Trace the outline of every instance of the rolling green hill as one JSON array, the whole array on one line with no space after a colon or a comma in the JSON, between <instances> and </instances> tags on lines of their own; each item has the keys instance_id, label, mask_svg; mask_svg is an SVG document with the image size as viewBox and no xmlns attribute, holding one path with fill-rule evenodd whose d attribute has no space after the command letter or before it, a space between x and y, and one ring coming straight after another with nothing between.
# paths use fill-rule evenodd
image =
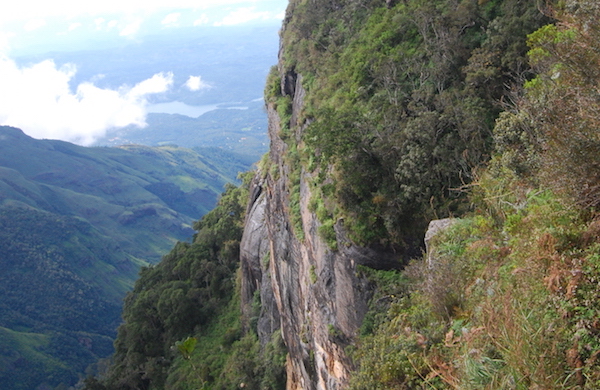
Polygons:
<instances>
[{"instance_id":1,"label":"rolling green hill","mask_svg":"<svg viewBox=\"0 0 600 390\"><path fill-rule=\"evenodd\" d=\"M213 207L225 184L235 180L237 173L248 169L250 163L243 158L214 148L193 150L169 146L155 148L142 146L86 148L60 141L31 139L18 129L0 126L0 270L0 389L54 388L60 384L73 385L89 364L112 353L112 337L120 320L121 300L132 286L141 266L156 263L177 241L189 239L194 232L191 224Z\"/></svg>"},{"instance_id":2,"label":"rolling green hill","mask_svg":"<svg viewBox=\"0 0 600 390\"><path fill-rule=\"evenodd\" d=\"M96 145L103 145L114 146L126 143L137 143L154 146L170 144L179 145L189 145L205 147L214 147L218 146L230 151L251 156L254 162L268 150L267 123L263 100L239 103L247 109L237 109L219 108L194 118L178 114L150 113L147 118L148 126L142 128L132 125L119 129L113 130L104 138L97 141Z\"/></svg>"}]
</instances>

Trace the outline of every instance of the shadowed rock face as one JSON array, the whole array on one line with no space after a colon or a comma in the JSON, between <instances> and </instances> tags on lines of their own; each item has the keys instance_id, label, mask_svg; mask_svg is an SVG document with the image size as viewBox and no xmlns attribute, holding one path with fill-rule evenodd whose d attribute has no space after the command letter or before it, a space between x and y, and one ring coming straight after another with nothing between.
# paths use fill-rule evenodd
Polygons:
<instances>
[{"instance_id":1,"label":"shadowed rock face","mask_svg":"<svg viewBox=\"0 0 600 390\"><path fill-rule=\"evenodd\" d=\"M279 169L278 179L259 171L253 182L245 229L241 246L243 312L248 325L253 314L253 304L256 300L255 294L260 294L261 308L256 327L262 344L266 343L274 331L280 328L289 353L287 363L287 389L341 389L347 386L352 365L343 349L354 339L366 313L370 291L367 282L356 277L356 266L362 264L377 268L388 268L399 263L399 255L388 248L375 249L357 247L348 241L340 224L335 227L340 250L332 251L318 234L319 220L307 207L311 194L307 183L308 173L303 171L300 187L300 209L305 239L299 240L294 233L289 212L290 200L289 175L293 168L283 161L288 146L279 136L281 128L280 119L273 106L267 106L269 120L269 134L271 139L270 160ZM286 75L281 78L287 83L294 82L294 86L282 85L282 92L293 93L292 130L297 134L303 130L294 123L303 104L304 90L301 84L301 75Z\"/></svg>"}]
</instances>

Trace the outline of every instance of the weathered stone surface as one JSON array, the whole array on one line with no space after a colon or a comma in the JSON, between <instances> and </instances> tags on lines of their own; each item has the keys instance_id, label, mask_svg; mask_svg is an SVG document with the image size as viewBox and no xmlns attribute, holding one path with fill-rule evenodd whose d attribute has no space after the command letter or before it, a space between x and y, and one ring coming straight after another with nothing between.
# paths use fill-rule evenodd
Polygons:
<instances>
[{"instance_id":1,"label":"weathered stone surface","mask_svg":"<svg viewBox=\"0 0 600 390\"><path fill-rule=\"evenodd\" d=\"M263 188L263 184L259 179L261 175L257 175L250 188L251 193L243 235L240 246L240 256L243 279L241 288L243 321L247 328L255 320L256 322L256 330L262 346L270 340L271 336L280 326L279 312L276 305L270 281L271 276L269 268L270 246L265 218L266 197ZM255 313L256 307L256 294L259 294L260 306L260 313ZM258 319L253 318L258 315Z\"/></svg>"},{"instance_id":2,"label":"weathered stone surface","mask_svg":"<svg viewBox=\"0 0 600 390\"><path fill-rule=\"evenodd\" d=\"M332 251L318 234L320 222L307 206L311 195L306 172L302 171L300 185L300 209L304 238L300 241L293 230L290 213L290 174L295 168L287 165L284 157L288 147L280 137L281 126L279 117L274 107L269 105L267 109L269 121L269 134L271 139L270 162L276 166L277 176L259 173L253 185L244 234L241 245L243 311L248 322L253 315L252 306L255 292L259 290L262 305L257 328L261 341L266 342L274 331L280 328L289 353L287 361L287 389L318 390L333 390L346 388L353 367L344 349L356 336L365 314L370 292L365 281L357 278L356 266L360 264L378 268L393 268L399 266L400 255L389 248L363 248L353 245L346 237L341 222L335 226L340 251ZM286 93L292 93L292 129L299 138L303 129L297 122L303 103L305 91L301 83L301 75L284 74L285 81L282 86Z\"/></svg>"},{"instance_id":3,"label":"weathered stone surface","mask_svg":"<svg viewBox=\"0 0 600 390\"><path fill-rule=\"evenodd\" d=\"M438 234L443 231L447 229L459 220L452 218L444 218L446 219L433 220L429 222L428 228L426 232L424 240L427 256L427 266L430 268L434 267L436 262L434 256L433 251L431 247L431 240Z\"/></svg>"}]
</instances>

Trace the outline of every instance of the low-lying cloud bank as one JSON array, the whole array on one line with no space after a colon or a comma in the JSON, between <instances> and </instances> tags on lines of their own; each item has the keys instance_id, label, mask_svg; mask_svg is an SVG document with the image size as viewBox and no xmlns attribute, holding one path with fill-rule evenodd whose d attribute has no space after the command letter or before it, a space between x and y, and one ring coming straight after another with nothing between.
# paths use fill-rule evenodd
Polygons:
<instances>
[{"instance_id":1,"label":"low-lying cloud bank","mask_svg":"<svg viewBox=\"0 0 600 390\"><path fill-rule=\"evenodd\" d=\"M77 68L73 65L66 65L59 67L50 59L30 66L20 67L12 60L4 57L0 59L0 124L18 127L34 138L60 139L86 146L94 143L96 139L104 136L108 129L130 125L145 126L147 97L152 94L165 92L173 85L173 73L159 73L133 86L123 86L115 90L99 88L91 82L85 82L78 85L74 92L68 84L75 74Z\"/></svg>"}]
</instances>

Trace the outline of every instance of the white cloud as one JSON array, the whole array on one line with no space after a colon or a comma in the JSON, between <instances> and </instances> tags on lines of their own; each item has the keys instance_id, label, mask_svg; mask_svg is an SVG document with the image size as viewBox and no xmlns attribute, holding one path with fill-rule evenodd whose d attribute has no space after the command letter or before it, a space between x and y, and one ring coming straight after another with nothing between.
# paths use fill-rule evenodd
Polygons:
<instances>
[{"instance_id":1,"label":"white cloud","mask_svg":"<svg viewBox=\"0 0 600 390\"><path fill-rule=\"evenodd\" d=\"M0 25L3 21L12 20L27 20L33 18L42 18L60 16L66 16L70 18L85 15L118 14L116 13L127 14L142 13L146 14L162 10L185 9L189 10L198 9L204 9L212 7L222 7L230 5L241 4L273 3L274 0L104 0L98 1L64 0L45 1L35 0L18 0L10 3L10 7L5 5L4 12L0 12ZM282 4L288 2L281 0Z\"/></svg>"},{"instance_id":2,"label":"white cloud","mask_svg":"<svg viewBox=\"0 0 600 390\"><path fill-rule=\"evenodd\" d=\"M16 34L11 32L0 32L0 53L6 52L9 50L10 46L10 39L17 35Z\"/></svg>"},{"instance_id":3,"label":"white cloud","mask_svg":"<svg viewBox=\"0 0 600 390\"><path fill-rule=\"evenodd\" d=\"M72 31L78 28L82 27L82 23L76 22L77 23L73 23L69 26L68 30L71 31Z\"/></svg>"},{"instance_id":4,"label":"white cloud","mask_svg":"<svg viewBox=\"0 0 600 390\"><path fill-rule=\"evenodd\" d=\"M126 24L121 30L119 34L121 36L131 36L136 34L140 29L142 23L142 19L136 19Z\"/></svg>"},{"instance_id":5,"label":"white cloud","mask_svg":"<svg viewBox=\"0 0 600 390\"><path fill-rule=\"evenodd\" d=\"M207 15L206 14L202 14L200 18L196 19L193 23L194 27L195 26L205 25L209 23L209 19Z\"/></svg>"},{"instance_id":6,"label":"white cloud","mask_svg":"<svg viewBox=\"0 0 600 390\"><path fill-rule=\"evenodd\" d=\"M103 26L106 21L104 18L100 17L94 20L95 25L97 29L102 29Z\"/></svg>"},{"instance_id":7,"label":"white cloud","mask_svg":"<svg viewBox=\"0 0 600 390\"><path fill-rule=\"evenodd\" d=\"M184 85L191 91L198 91L202 89L206 89L210 88L210 85L204 82L201 78L201 76L189 76L189 78L188 79Z\"/></svg>"},{"instance_id":8,"label":"white cloud","mask_svg":"<svg viewBox=\"0 0 600 390\"><path fill-rule=\"evenodd\" d=\"M43 19L32 19L28 21L27 21L25 25L24 26L24 30L29 31L33 31L43 27L46 25L46 21Z\"/></svg>"},{"instance_id":9,"label":"white cloud","mask_svg":"<svg viewBox=\"0 0 600 390\"><path fill-rule=\"evenodd\" d=\"M177 26L181 15L181 13L169 13L161 22L161 24L168 27Z\"/></svg>"},{"instance_id":10,"label":"white cloud","mask_svg":"<svg viewBox=\"0 0 600 390\"><path fill-rule=\"evenodd\" d=\"M130 37L136 35L141 29L145 21L143 17L131 15L121 15L116 19L106 19L103 17L99 17L92 20L96 30L109 32L115 30L117 30L120 36L125 37Z\"/></svg>"},{"instance_id":11,"label":"white cloud","mask_svg":"<svg viewBox=\"0 0 600 390\"><path fill-rule=\"evenodd\" d=\"M246 23L250 21L262 19L263 20L267 20L273 18L270 12L264 11L260 12L256 11L256 7L244 7L235 10L223 18L223 20L215 23L215 26L228 26L241 24Z\"/></svg>"},{"instance_id":12,"label":"white cloud","mask_svg":"<svg viewBox=\"0 0 600 390\"><path fill-rule=\"evenodd\" d=\"M277 13L274 17L274 19L279 20L283 20L285 17L286 11L284 10L280 11L282 12Z\"/></svg>"},{"instance_id":13,"label":"white cloud","mask_svg":"<svg viewBox=\"0 0 600 390\"><path fill-rule=\"evenodd\" d=\"M160 73L131 87L122 87L117 90L99 88L90 82L80 83L74 93L69 86L69 82L75 74L76 70L75 66L69 65L57 68L53 61L47 60L29 67L19 67L10 59L0 57L0 88L3 92L0 96L0 124L18 127L33 137L59 139L84 145L90 145L99 137L103 136L109 128L131 125L145 126L145 121L147 98L149 94L164 92L170 88L173 82L173 75L169 73Z\"/></svg>"},{"instance_id":14,"label":"white cloud","mask_svg":"<svg viewBox=\"0 0 600 390\"><path fill-rule=\"evenodd\" d=\"M137 84L129 91L128 90L128 95L136 99L143 99L145 95L163 92L167 91L169 87L173 84L173 75L170 71L169 73L161 73L153 75L150 79L147 79Z\"/></svg>"},{"instance_id":15,"label":"white cloud","mask_svg":"<svg viewBox=\"0 0 600 390\"><path fill-rule=\"evenodd\" d=\"M107 29L110 30L114 28L118 25L118 21L116 20L112 20L107 23Z\"/></svg>"}]
</instances>

